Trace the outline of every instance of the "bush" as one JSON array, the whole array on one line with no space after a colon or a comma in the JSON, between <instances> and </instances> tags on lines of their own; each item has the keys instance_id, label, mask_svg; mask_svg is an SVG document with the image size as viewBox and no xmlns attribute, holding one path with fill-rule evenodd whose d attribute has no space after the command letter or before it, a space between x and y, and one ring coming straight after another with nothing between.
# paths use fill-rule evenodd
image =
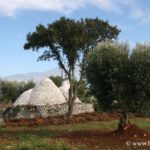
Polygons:
<instances>
[{"instance_id":1,"label":"bush","mask_svg":"<svg viewBox=\"0 0 150 150\"><path fill-rule=\"evenodd\" d=\"M62 85L63 79L61 76L50 76L50 79L54 82L57 87L60 87Z\"/></svg>"}]
</instances>

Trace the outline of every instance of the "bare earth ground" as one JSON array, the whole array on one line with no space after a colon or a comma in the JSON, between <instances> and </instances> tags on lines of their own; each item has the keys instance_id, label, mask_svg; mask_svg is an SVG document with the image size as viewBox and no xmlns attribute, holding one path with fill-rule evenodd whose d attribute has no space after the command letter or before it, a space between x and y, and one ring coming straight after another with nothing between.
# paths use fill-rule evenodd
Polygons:
<instances>
[{"instance_id":1,"label":"bare earth ground","mask_svg":"<svg viewBox=\"0 0 150 150\"><path fill-rule=\"evenodd\" d=\"M150 145L147 144L146 146L141 145L139 146L135 146L134 142L139 142L137 143L144 142L148 142L148 141L150 138L150 132L142 129L138 127L134 124L133 124L123 133L119 134L115 131L111 132L93 130L83 131L76 131L68 133L65 134L60 136L60 138L66 138L66 142L67 140L70 144L77 145L83 145L87 148L85 149L98 150L105 150L107 146L107 149L126 149L130 147L132 149L140 148L139 149L143 150L147 148L150 148Z\"/></svg>"},{"instance_id":2,"label":"bare earth ground","mask_svg":"<svg viewBox=\"0 0 150 150\"><path fill-rule=\"evenodd\" d=\"M29 119L7 120L5 122L6 127L7 126L30 126L47 125L61 125L68 124L83 123L91 121L108 121L116 119L119 119L120 115L119 113L114 113L110 114L103 112L105 113L101 113L95 112L93 113L85 113L77 115L73 115L72 117L58 116L47 118L43 118Z\"/></svg>"},{"instance_id":3,"label":"bare earth ground","mask_svg":"<svg viewBox=\"0 0 150 150\"><path fill-rule=\"evenodd\" d=\"M104 130L100 128L98 129L93 128L87 129L86 128L79 130L81 129L74 130L73 127L74 126L78 124L87 124L89 122L99 122L99 124L104 121L109 123L110 122L117 119L118 120L120 116L120 114L116 113L111 114L105 113L86 113L84 114L76 115L69 118L62 116L55 117L44 119L45 118L30 119L10 120L5 122L5 124L2 128L15 128L15 131L11 131L3 132L0 137L0 144L6 143L9 139L10 141L9 145L11 142L16 143L16 144L20 142L14 136L16 133L19 134L19 132L23 134L32 133L35 135L39 134L39 132L36 127L39 126L39 127L44 125L46 127L50 125L54 125L53 131L51 127L47 132L51 133L55 133L54 136L48 137L49 139L48 143L52 144L51 143L62 140L66 143L72 145L76 147L81 146L86 150L129 150L133 149L146 150L150 149L150 131L148 130L143 129L134 124L131 124L123 133L119 133L116 131L117 125L116 123L116 127L112 129L114 130ZM69 129L64 131L63 127L65 128L66 124L69 124ZM147 120L145 121L150 123L150 119L144 119ZM21 128L23 127L28 127L26 128Z\"/></svg>"}]
</instances>

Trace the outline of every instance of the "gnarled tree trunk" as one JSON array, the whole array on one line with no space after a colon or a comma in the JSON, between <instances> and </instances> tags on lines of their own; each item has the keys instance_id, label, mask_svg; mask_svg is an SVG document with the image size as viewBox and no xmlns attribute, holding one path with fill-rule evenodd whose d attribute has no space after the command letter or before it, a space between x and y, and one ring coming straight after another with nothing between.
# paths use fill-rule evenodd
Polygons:
<instances>
[{"instance_id":1,"label":"gnarled tree trunk","mask_svg":"<svg viewBox=\"0 0 150 150\"><path fill-rule=\"evenodd\" d=\"M70 70L69 77L70 87L69 91L68 106L68 116L72 116L73 112L74 100L75 102L76 96L76 92L75 81L74 70L73 68L71 72Z\"/></svg>"},{"instance_id":2,"label":"gnarled tree trunk","mask_svg":"<svg viewBox=\"0 0 150 150\"><path fill-rule=\"evenodd\" d=\"M128 116L127 112L123 112L118 124L118 130L116 130L120 133L127 129L129 127L130 123L129 119L128 121Z\"/></svg>"}]
</instances>

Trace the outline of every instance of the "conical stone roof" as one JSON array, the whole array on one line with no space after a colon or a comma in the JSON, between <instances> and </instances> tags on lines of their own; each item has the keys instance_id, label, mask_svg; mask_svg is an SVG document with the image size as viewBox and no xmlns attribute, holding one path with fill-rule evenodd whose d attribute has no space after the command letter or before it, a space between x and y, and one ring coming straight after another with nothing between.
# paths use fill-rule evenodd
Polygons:
<instances>
[{"instance_id":1,"label":"conical stone roof","mask_svg":"<svg viewBox=\"0 0 150 150\"><path fill-rule=\"evenodd\" d=\"M59 87L60 90L66 99L67 103L68 101L69 95L69 91L70 85L69 80L64 80L62 84L63 85ZM75 102L76 103L83 103L78 99L80 98L76 97Z\"/></svg>"},{"instance_id":2,"label":"conical stone roof","mask_svg":"<svg viewBox=\"0 0 150 150\"><path fill-rule=\"evenodd\" d=\"M65 97L63 95L59 89L53 82L51 79L47 78L46 78L41 81L41 82L36 85L31 94L29 104L30 105L36 106L41 105L52 105L66 103Z\"/></svg>"},{"instance_id":3,"label":"conical stone roof","mask_svg":"<svg viewBox=\"0 0 150 150\"><path fill-rule=\"evenodd\" d=\"M26 91L21 94L13 104L13 106L21 106L28 105L29 101L30 101L30 97L33 89L30 89Z\"/></svg>"}]
</instances>

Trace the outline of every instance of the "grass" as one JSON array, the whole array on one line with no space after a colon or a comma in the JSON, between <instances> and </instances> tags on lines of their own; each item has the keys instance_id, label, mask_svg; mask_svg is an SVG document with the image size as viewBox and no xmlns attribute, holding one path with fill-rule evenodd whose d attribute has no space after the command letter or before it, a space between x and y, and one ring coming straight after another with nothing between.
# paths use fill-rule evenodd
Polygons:
<instances>
[{"instance_id":1,"label":"grass","mask_svg":"<svg viewBox=\"0 0 150 150\"><path fill-rule=\"evenodd\" d=\"M65 144L64 141L59 141L53 140L53 136L54 137L59 134L58 133L52 132L48 130L40 130L39 128L34 131L32 131L32 133L26 129L25 131L19 131L19 132L15 130L14 132L12 128L10 129L9 127L9 131L8 132L6 128L5 131L2 131L1 134L6 139L2 140L2 142L0 145L0 150L78 150L82 149L80 147L76 148L72 146L68 145ZM11 132L10 130L11 130L13 131Z\"/></svg>"},{"instance_id":2,"label":"grass","mask_svg":"<svg viewBox=\"0 0 150 150\"><path fill-rule=\"evenodd\" d=\"M148 117L147 119L143 118L134 118L136 119L132 119L131 122L132 123L134 123L138 125L138 126L147 130L150 130L150 120Z\"/></svg>"},{"instance_id":3,"label":"grass","mask_svg":"<svg viewBox=\"0 0 150 150\"><path fill-rule=\"evenodd\" d=\"M92 130L100 130L111 131L116 129L117 128L118 120L115 120L111 121L91 122L81 124L67 125L51 126L47 126L27 127L8 127L6 128L0 127L0 150L80 150L85 149L80 145L76 147L66 144L64 140L56 140L55 136L62 134L66 132L73 131ZM133 123L137 124L139 127L150 130L150 119L138 118L137 118L129 120Z\"/></svg>"},{"instance_id":4,"label":"grass","mask_svg":"<svg viewBox=\"0 0 150 150\"><path fill-rule=\"evenodd\" d=\"M7 145L2 145L0 146L1 150L80 150L80 148L73 147L69 145L67 145L63 142L58 142L55 144L40 143L42 142L38 143L30 142L27 143L25 142L20 144L14 145L9 145L5 146Z\"/></svg>"},{"instance_id":5,"label":"grass","mask_svg":"<svg viewBox=\"0 0 150 150\"><path fill-rule=\"evenodd\" d=\"M49 141L44 139L45 140L35 139L37 138L30 140L32 141L27 141L23 142L20 144L15 145L12 149L13 150L79 150L80 148L81 147L76 148L69 145L67 145L62 141L57 141L56 143L50 144Z\"/></svg>"}]
</instances>

